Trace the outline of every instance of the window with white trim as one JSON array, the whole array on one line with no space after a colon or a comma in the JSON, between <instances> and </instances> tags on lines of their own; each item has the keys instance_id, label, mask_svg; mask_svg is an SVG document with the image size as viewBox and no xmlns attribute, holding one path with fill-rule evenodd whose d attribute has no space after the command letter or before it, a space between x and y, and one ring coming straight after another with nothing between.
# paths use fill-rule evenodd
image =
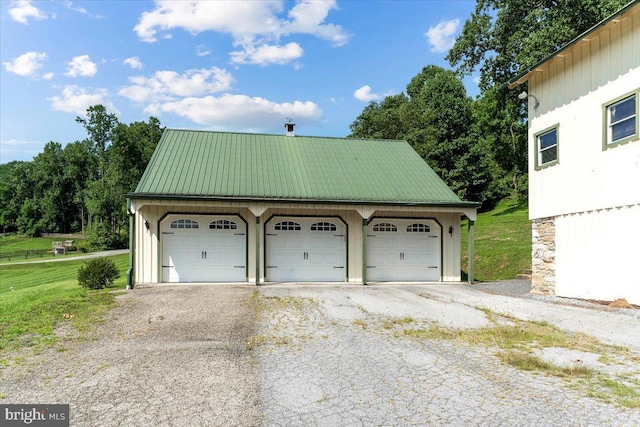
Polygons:
<instances>
[{"instance_id":1,"label":"window with white trim","mask_svg":"<svg viewBox=\"0 0 640 427\"><path fill-rule=\"evenodd\" d=\"M224 230L236 230L237 228L237 223L234 222L229 220L228 220L221 219L214 221L209 224L209 229Z\"/></svg>"},{"instance_id":2,"label":"window with white trim","mask_svg":"<svg viewBox=\"0 0 640 427\"><path fill-rule=\"evenodd\" d=\"M430 232L430 228L428 225L419 223L413 223L415 224L408 225L406 229L407 232L422 232L426 233Z\"/></svg>"},{"instance_id":3,"label":"window with white trim","mask_svg":"<svg viewBox=\"0 0 640 427\"><path fill-rule=\"evenodd\" d=\"M190 219L178 219L171 222L170 227L172 229L197 229L199 228L199 224L195 221Z\"/></svg>"},{"instance_id":4,"label":"window with white trim","mask_svg":"<svg viewBox=\"0 0 640 427\"><path fill-rule=\"evenodd\" d=\"M554 126L535 135L536 151L536 167L541 167L554 164L558 162L558 126Z\"/></svg>"},{"instance_id":5,"label":"window with white trim","mask_svg":"<svg viewBox=\"0 0 640 427\"><path fill-rule=\"evenodd\" d=\"M605 145L610 145L617 144L628 141L638 136L638 100L637 102L638 94L633 94L606 106L606 136Z\"/></svg>"},{"instance_id":6,"label":"window with white trim","mask_svg":"<svg viewBox=\"0 0 640 427\"><path fill-rule=\"evenodd\" d=\"M393 224L389 223L378 223L373 226L373 231L376 232L397 232L397 226Z\"/></svg>"},{"instance_id":7,"label":"window with white trim","mask_svg":"<svg viewBox=\"0 0 640 427\"><path fill-rule=\"evenodd\" d=\"M337 229L336 225L332 223L328 222L318 222L313 224L312 224L310 228L311 231L336 231Z\"/></svg>"},{"instance_id":8,"label":"window with white trim","mask_svg":"<svg viewBox=\"0 0 640 427\"><path fill-rule=\"evenodd\" d=\"M299 231L301 230L301 226L299 223L291 221L282 221L275 224L274 229L277 231Z\"/></svg>"}]
</instances>

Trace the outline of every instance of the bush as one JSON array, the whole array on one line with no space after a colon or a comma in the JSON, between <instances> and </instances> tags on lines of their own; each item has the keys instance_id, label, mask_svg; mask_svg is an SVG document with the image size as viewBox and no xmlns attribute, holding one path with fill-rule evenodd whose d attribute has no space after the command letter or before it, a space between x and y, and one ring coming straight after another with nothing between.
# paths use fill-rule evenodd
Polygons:
<instances>
[{"instance_id":1,"label":"bush","mask_svg":"<svg viewBox=\"0 0 640 427\"><path fill-rule=\"evenodd\" d=\"M113 261L107 258L100 257L89 260L78 271L78 283L79 285L89 289L101 289L113 285L114 280L120 276L119 271Z\"/></svg>"}]
</instances>

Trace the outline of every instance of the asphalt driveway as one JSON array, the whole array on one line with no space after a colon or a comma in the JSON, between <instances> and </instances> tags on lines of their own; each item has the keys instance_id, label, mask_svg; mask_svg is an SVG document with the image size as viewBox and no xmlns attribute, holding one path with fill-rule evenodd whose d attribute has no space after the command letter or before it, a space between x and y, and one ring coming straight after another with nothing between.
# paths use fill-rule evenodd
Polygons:
<instances>
[{"instance_id":1,"label":"asphalt driveway","mask_svg":"<svg viewBox=\"0 0 640 427\"><path fill-rule=\"evenodd\" d=\"M465 425L500 426L526 425L559 426L640 425L640 409L624 409L612 401L591 397L586 387L553 376L518 370L500 361L493 346L469 345L456 341L403 335L403 331L434 326L462 331L495 325L496 317L500 323L513 324L516 318L547 322L572 332L586 332L607 343L627 345L632 351L614 351L605 359L594 353L542 352L538 355L560 363L584 365L614 379L640 386L640 319L626 315L483 293L465 286L445 285L405 286L217 286L178 285L172 286L139 287L119 297L120 303L90 341L60 340L59 345L38 355L26 353L0 368L1 403L71 403L71 426L356 426Z\"/></svg>"}]
</instances>

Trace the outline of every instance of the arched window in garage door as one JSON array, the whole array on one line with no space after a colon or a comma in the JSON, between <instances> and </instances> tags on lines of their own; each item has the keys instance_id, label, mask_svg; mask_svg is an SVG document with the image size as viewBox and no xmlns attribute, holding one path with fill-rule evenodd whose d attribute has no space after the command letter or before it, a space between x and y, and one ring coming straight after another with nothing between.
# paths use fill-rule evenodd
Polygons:
<instances>
[{"instance_id":1,"label":"arched window in garage door","mask_svg":"<svg viewBox=\"0 0 640 427\"><path fill-rule=\"evenodd\" d=\"M317 222L313 224L312 224L310 228L311 231L334 231L334 233L337 229L336 225L332 223L326 222Z\"/></svg>"},{"instance_id":2,"label":"arched window in garage door","mask_svg":"<svg viewBox=\"0 0 640 427\"><path fill-rule=\"evenodd\" d=\"M291 221L283 221L276 223L274 227L274 230L279 231L299 231L301 230L301 226L299 223Z\"/></svg>"},{"instance_id":3,"label":"arched window in garage door","mask_svg":"<svg viewBox=\"0 0 640 427\"><path fill-rule=\"evenodd\" d=\"M376 224L374 225L373 230L375 232L397 232L397 226L393 224L384 222L386 223L382 223Z\"/></svg>"},{"instance_id":4,"label":"arched window in garage door","mask_svg":"<svg viewBox=\"0 0 640 427\"><path fill-rule=\"evenodd\" d=\"M175 229L199 229L199 223L196 221L189 219L178 219L173 221L172 221L170 225L170 228Z\"/></svg>"},{"instance_id":5,"label":"arched window in garage door","mask_svg":"<svg viewBox=\"0 0 640 427\"><path fill-rule=\"evenodd\" d=\"M209 225L209 229L218 230L235 230L238 228L237 223L229 220L220 219L212 222Z\"/></svg>"},{"instance_id":6,"label":"arched window in garage door","mask_svg":"<svg viewBox=\"0 0 640 427\"><path fill-rule=\"evenodd\" d=\"M425 224L417 223L413 224L411 224L407 226L406 231L408 232L429 233L431 230L429 226Z\"/></svg>"}]
</instances>

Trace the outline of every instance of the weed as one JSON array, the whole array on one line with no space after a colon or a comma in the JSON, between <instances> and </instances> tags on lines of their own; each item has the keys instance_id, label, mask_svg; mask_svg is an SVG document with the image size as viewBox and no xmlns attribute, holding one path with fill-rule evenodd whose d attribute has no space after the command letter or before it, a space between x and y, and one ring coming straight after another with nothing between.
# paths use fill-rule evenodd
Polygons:
<instances>
[{"instance_id":1,"label":"weed","mask_svg":"<svg viewBox=\"0 0 640 427\"><path fill-rule=\"evenodd\" d=\"M367 329L367 324L364 320L360 319L356 319L352 321L352 324L355 326L359 326L363 329Z\"/></svg>"}]
</instances>

